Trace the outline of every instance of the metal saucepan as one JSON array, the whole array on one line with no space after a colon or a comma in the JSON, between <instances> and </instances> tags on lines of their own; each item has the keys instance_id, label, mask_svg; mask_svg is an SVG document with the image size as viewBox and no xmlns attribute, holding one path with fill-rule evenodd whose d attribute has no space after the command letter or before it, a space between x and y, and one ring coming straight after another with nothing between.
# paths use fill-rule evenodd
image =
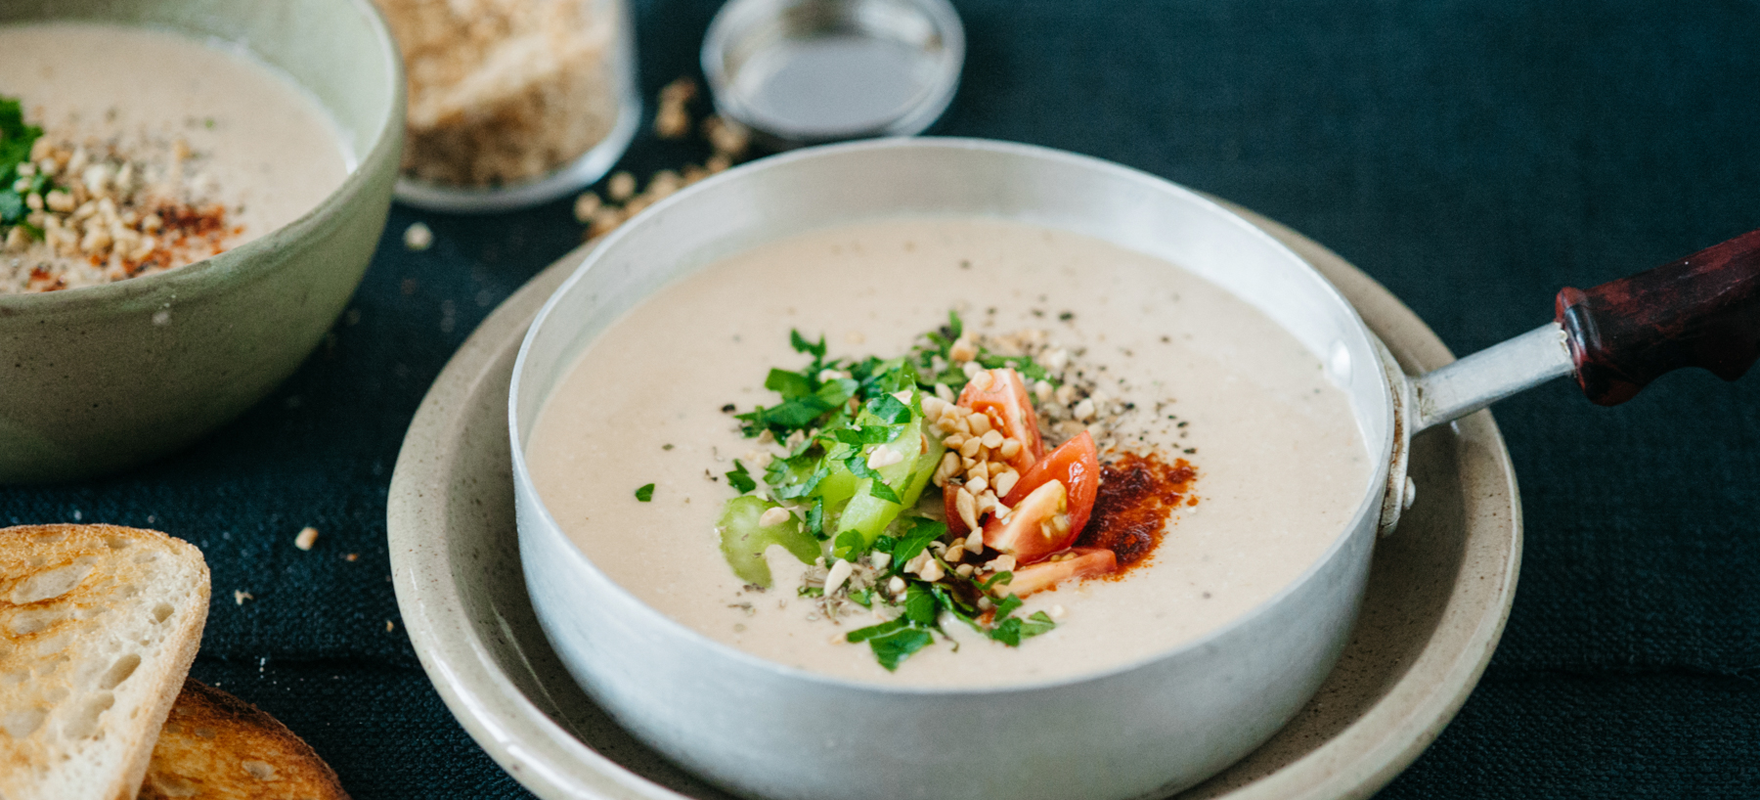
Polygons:
<instances>
[{"instance_id":1,"label":"metal saucepan","mask_svg":"<svg viewBox=\"0 0 1760 800\"><path fill-rule=\"evenodd\" d=\"M1294 716L1333 667L1357 615L1377 534L1391 532L1416 490L1404 475L1409 437L1539 382L1574 371L1597 402L1622 400L1661 371L1695 363L1732 379L1754 360L1760 333L1749 300L1760 293L1760 232L1633 279L1560 296L1560 321L1421 377L1405 377L1341 295L1300 258L1257 228L1198 194L1153 176L1094 159L1023 145L971 140L895 139L809 149L744 166L671 197L615 232L550 299L529 330L514 371L510 419L521 555L531 597L545 633L573 675L622 725L686 767L742 795L778 798L1134 798L1164 795L1200 781L1251 751ZM1366 446L1383 455L1352 519L1327 552L1275 597L1207 636L1139 662L1077 678L991 689L899 688L830 678L767 662L706 638L646 606L595 568L559 529L534 489L522 455L538 409L584 345L620 315L664 285L717 259L765 241L856 219L927 213L1002 217L1081 233L1164 258L1231 291L1279 322L1321 361L1333 381L1348 393ZM1660 292L1676 309L1659 311L1648 299Z\"/></svg>"}]
</instances>

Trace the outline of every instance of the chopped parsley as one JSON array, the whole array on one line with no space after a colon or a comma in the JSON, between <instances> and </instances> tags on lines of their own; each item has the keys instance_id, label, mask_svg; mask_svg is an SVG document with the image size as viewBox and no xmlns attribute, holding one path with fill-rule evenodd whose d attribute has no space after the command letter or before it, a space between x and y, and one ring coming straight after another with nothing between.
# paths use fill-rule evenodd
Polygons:
<instances>
[{"instance_id":1,"label":"chopped parsley","mask_svg":"<svg viewBox=\"0 0 1760 800\"><path fill-rule=\"evenodd\" d=\"M962 591L968 591L977 585L932 583L905 576L909 580L900 616L886 622L852 631L844 638L851 643L867 642L879 663L889 671L895 670L902 661L933 641L933 634L947 635L939 623L943 614L960 621L991 639L1012 647L1018 647L1024 639L1043 634L1055 628L1057 624L1044 612L1036 612L1025 619L1011 615L1022 605L1020 599L1011 593L994 603L987 625L974 602L966 600ZM869 602L874 595L870 593L861 599Z\"/></svg>"},{"instance_id":2,"label":"chopped parsley","mask_svg":"<svg viewBox=\"0 0 1760 800\"><path fill-rule=\"evenodd\" d=\"M861 641L854 638L863 632L894 625L885 633L871 634L862 639L868 642L879 664L890 671L895 671L903 660L932 643L933 638L928 628L916 625L904 617L891 622L852 632L848 635L852 641Z\"/></svg>"},{"instance_id":3,"label":"chopped parsley","mask_svg":"<svg viewBox=\"0 0 1760 800\"><path fill-rule=\"evenodd\" d=\"M641 502L650 502L652 498L655 488L655 483L648 483L636 489L634 493L637 500Z\"/></svg>"},{"instance_id":4,"label":"chopped parsley","mask_svg":"<svg viewBox=\"0 0 1760 800\"><path fill-rule=\"evenodd\" d=\"M40 128L26 124L23 117L21 102L15 98L0 96L0 229L19 224L23 221L28 211L24 198L33 192L39 192L47 188L47 178L40 174L32 174L22 192L15 188L20 178L16 168L22 163L27 163L33 145L42 132Z\"/></svg>"},{"instance_id":5,"label":"chopped parsley","mask_svg":"<svg viewBox=\"0 0 1760 800\"><path fill-rule=\"evenodd\" d=\"M949 311L948 323L924 335L929 344L916 346L906 358L926 377L926 386L932 388L935 383L945 384L956 393L965 386L967 377L951 356L953 345L964 335L964 323L956 312ZM1029 384L1044 380L1056 387L1060 383L1030 356L1005 356L997 354L980 345L975 362L987 369L1010 367L1018 371Z\"/></svg>"},{"instance_id":6,"label":"chopped parsley","mask_svg":"<svg viewBox=\"0 0 1760 800\"><path fill-rule=\"evenodd\" d=\"M757 485L755 481L750 475L745 466L736 458L734 462L735 470L725 473L729 484L742 494L753 491Z\"/></svg>"}]
</instances>

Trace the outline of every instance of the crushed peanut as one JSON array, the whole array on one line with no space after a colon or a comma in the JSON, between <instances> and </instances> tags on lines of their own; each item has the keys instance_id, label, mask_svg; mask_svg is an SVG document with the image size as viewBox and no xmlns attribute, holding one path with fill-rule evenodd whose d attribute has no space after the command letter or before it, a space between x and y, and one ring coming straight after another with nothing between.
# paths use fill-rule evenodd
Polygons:
<instances>
[{"instance_id":1,"label":"crushed peanut","mask_svg":"<svg viewBox=\"0 0 1760 800\"><path fill-rule=\"evenodd\" d=\"M903 462L905 456L892 447L882 445L875 448L867 460L867 466L871 469L877 469L898 464Z\"/></svg>"},{"instance_id":2,"label":"crushed peanut","mask_svg":"<svg viewBox=\"0 0 1760 800\"><path fill-rule=\"evenodd\" d=\"M425 223L418 221L407 227L403 236L403 242L407 250L418 252L425 251L432 246L434 238L432 231Z\"/></svg>"},{"instance_id":3,"label":"crushed peanut","mask_svg":"<svg viewBox=\"0 0 1760 800\"><path fill-rule=\"evenodd\" d=\"M829 569L828 574L823 585L823 593L828 596L834 594L855 571L851 562L839 558Z\"/></svg>"},{"instance_id":4,"label":"crushed peanut","mask_svg":"<svg viewBox=\"0 0 1760 800\"><path fill-rule=\"evenodd\" d=\"M622 171L612 174L606 184L607 197L614 202L625 203L634 196L637 189L637 183L635 177L627 171Z\"/></svg>"},{"instance_id":5,"label":"crushed peanut","mask_svg":"<svg viewBox=\"0 0 1760 800\"><path fill-rule=\"evenodd\" d=\"M730 167L748 153L750 136L742 126L717 116L708 116L698 128L701 139L711 147L713 154L701 165L688 163L676 170L662 169L650 176L645 187L641 187L632 172L618 172L607 179L604 198L590 191L578 196L575 206L575 218L588 227L584 239L591 241L607 234L640 211L690 185ZM699 95L698 85L689 77L681 77L663 87L659 94L654 125L655 134L662 139L684 139L692 130L690 106Z\"/></svg>"},{"instance_id":6,"label":"crushed peanut","mask_svg":"<svg viewBox=\"0 0 1760 800\"><path fill-rule=\"evenodd\" d=\"M769 527L781 524L789 520L791 516L787 509L779 507L773 507L768 509L760 516L759 525L763 527Z\"/></svg>"},{"instance_id":7,"label":"crushed peanut","mask_svg":"<svg viewBox=\"0 0 1760 800\"><path fill-rule=\"evenodd\" d=\"M688 106L698 95L698 87L694 80L687 77L679 77L662 89L659 97L660 101L655 117L654 128L656 135L663 139L682 139L690 132L691 122Z\"/></svg>"},{"instance_id":8,"label":"crushed peanut","mask_svg":"<svg viewBox=\"0 0 1760 800\"><path fill-rule=\"evenodd\" d=\"M600 4L565 0L376 0L403 53L408 83L407 135L403 163L404 172L424 181L448 185L482 187L531 181L576 160L610 135L618 117L621 49L619 15Z\"/></svg>"},{"instance_id":9,"label":"crushed peanut","mask_svg":"<svg viewBox=\"0 0 1760 800\"><path fill-rule=\"evenodd\" d=\"M183 140L144 132L126 136L112 130L107 138L97 138L70 127L46 131L32 146L27 173L52 177L55 189L27 194L25 224L11 227L0 241L0 293L44 292L105 283L176 268L218 254L239 238L242 228L228 224L229 209L209 199L219 194L213 178L205 172L206 155L191 152Z\"/></svg>"}]
</instances>

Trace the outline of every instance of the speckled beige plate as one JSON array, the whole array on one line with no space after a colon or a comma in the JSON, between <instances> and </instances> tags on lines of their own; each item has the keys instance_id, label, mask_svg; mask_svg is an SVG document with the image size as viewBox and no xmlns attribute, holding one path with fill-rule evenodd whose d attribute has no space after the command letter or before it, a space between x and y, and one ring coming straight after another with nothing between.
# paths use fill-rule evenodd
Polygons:
<instances>
[{"instance_id":1,"label":"speckled beige plate","mask_svg":"<svg viewBox=\"0 0 1760 800\"><path fill-rule=\"evenodd\" d=\"M400 609L424 668L453 714L492 758L540 798L727 798L679 769L621 731L574 683L544 639L527 597L518 557L507 434L506 397L514 358L525 329L544 301L585 256L584 248L561 259L501 305L465 343L430 389L406 437L391 484L388 515L389 542ZM1271 741L1217 777L1181 796L1197 798L1352 798L1370 795L1411 762L1451 719L1477 681L1501 633L1514 592L1521 546L1520 504L1508 454L1489 412L1481 412L1414 441L1411 468L1419 498L1395 535L1377 544L1362 616L1339 665L1307 707ZM1313 263L1338 286L1409 371L1432 369L1453 359L1433 333L1392 295L1330 251L1271 221L1240 211Z\"/></svg>"}]
</instances>

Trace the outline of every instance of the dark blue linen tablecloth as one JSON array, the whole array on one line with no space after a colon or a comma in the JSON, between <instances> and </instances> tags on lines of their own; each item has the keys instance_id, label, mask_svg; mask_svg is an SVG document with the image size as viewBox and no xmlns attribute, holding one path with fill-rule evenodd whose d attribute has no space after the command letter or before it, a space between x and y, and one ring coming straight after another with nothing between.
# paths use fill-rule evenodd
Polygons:
<instances>
[{"instance_id":1,"label":"dark blue linen tablecloth","mask_svg":"<svg viewBox=\"0 0 1760 800\"><path fill-rule=\"evenodd\" d=\"M956 3L968 28L969 54L958 97L934 132L1032 142L1111 159L1235 201L1288 224L1340 253L1400 296L1459 354L1479 349L1547 321L1558 287L1587 287L1685 254L1760 225L1760 3L1378 2L970 0ZM565 200L518 214L460 218L395 208L381 249L346 317L294 378L243 417L184 454L111 479L57 487L0 489L0 522L102 521L159 528L201 545L213 572L214 602L195 674L273 712L326 756L356 798L526 797L467 737L431 689L398 622L385 545L385 501L391 469L413 410L451 353L495 304L582 238ZM1730 385L1697 371L1670 375L1625 407L1596 409L1561 381L1498 405L1496 412L1518 469L1527 527L1520 586L1504 640L1460 715L1382 797L1637 796L1760 796L1760 375ZM701 35L717 4L708 0L650 0L635 3L646 94L678 75L694 74ZM640 176L705 154L643 134L624 162ZM434 248L417 254L400 246L403 228L420 219L436 232ZM323 531L313 552L293 549L293 534L308 524Z\"/></svg>"}]
</instances>

